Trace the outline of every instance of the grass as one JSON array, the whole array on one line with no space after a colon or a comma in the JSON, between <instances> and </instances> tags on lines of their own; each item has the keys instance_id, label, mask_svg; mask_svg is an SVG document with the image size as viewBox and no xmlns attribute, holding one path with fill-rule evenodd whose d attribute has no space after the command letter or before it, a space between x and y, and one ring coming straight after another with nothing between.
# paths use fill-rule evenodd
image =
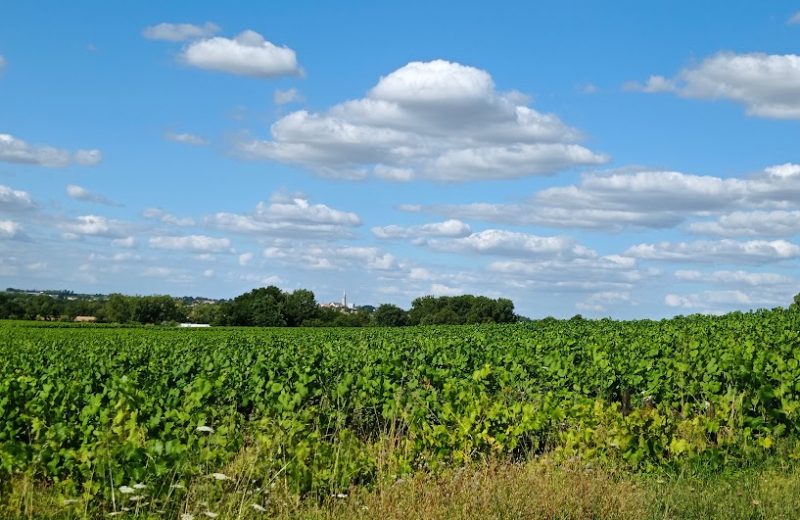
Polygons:
<instances>
[{"instance_id":1,"label":"grass","mask_svg":"<svg viewBox=\"0 0 800 520\"><path fill-rule=\"evenodd\" d=\"M554 464L545 459L522 464L492 462L442 472L438 474L420 473L395 481L384 480L372 489L354 488L345 497L301 498L292 495L277 481L267 490L250 488L246 464L226 468L232 479L220 482L207 478L192 483L167 504L148 504L137 511L133 502L131 511L116 516L120 518L179 518L187 512L197 520L206 519L205 512L216 513L218 519L257 519L262 518L324 520L504 519L525 520L561 520L776 519L796 519L800 510L800 470L772 465L716 474L658 476L591 467L578 463ZM8 485L9 494L0 501L0 519L51 519L108 518L109 511L92 504L78 503L69 504L46 489L35 488L23 478ZM118 497L118 508L127 503ZM264 511L254 509L253 504L264 507Z\"/></svg>"}]
</instances>

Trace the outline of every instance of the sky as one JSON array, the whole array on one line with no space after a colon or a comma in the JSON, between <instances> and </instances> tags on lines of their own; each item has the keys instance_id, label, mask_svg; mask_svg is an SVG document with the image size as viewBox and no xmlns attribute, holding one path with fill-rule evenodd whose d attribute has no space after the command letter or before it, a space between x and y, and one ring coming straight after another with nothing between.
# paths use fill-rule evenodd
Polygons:
<instances>
[{"instance_id":1,"label":"sky","mask_svg":"<svg viewBox=\"0 0 800 520\"><path fill-rule=\"evenodd\" d=\"M406 308L418 296L472 294L511 298L522 316L641 318L786 306L800 289L800 3L784 1L617 1L463 2L273 1L75 2L9 1L0 18L0 287L230 298L259 286L312 289L320 302L339 300L344 290L355 305L393 303Z\"/></svg>"}]
</instances>

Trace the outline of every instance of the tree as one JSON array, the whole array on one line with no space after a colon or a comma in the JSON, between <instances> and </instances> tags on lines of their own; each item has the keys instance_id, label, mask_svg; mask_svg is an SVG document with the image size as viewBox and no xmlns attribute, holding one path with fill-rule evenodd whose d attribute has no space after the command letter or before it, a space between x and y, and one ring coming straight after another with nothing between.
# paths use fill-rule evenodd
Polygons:
<instances>
[{"instance_id":1,"label":"tree","mask_svg":"<svg viewBox=\"0 0 800 520\"><path fill-rule=\"evenodd\" d=\"M197 323L219 325L223 324L223 304L207 303L199 303L201 304L196 304L190 308L187 317L188 320L193 323Z\"/></svg>"},{"instance_id":2,"label":"tree","mask_svg":"<svg viewBox=\"0 0 800 520\"><path fill-rule=\"evenodd\" d=\"M162 295L164 296L150 296L138 297L134 299L132 315L132 320L144 324L153 324L174 321L182 321L184 317L180 312L176 301L170 296Z\"/></svg>"},{"instance_id":3,"label":"tree","mask_svg":"<svg viewBox=\"0 0 800 520\"><path fill-rule=\"evenodd\" d=\"M229 319L225 321L232 325L248 326L285 326L286 322L283 312L283 307L285 296L281 290L273 285L265 288L258 288L236 297L231 303L229 309L230 313Z\"/></svg>"},{"instance_id":4,"label":"tree","mask_svg":"<svg viewBox=\"0 0 800 520\"><path fill-rule=\"evenodd\" d=\"M391 304L381 304L374 312L372 318L374 325L387 327L396 326L404 326L408 324L408 315L406 311L395 305Z\"/></svg>"},{"instance_id":5,"label":"tree","mask_svg":"<svg viewBox=\"0 0 800 520\"><path fill-rule=\"evenodd\" d=\"M285 296L285 300L283 306L283 313L285 320L287 326L299 326L309 322L318 316L319 312L319 308L313 292L305 289L298 289Z\"/></svg>"},{"instance_id":6,"label":"tree","mask_svg":"<svg viewBox=\"0 0 800 520\"><path fill-rule=\"evenodd\" d=\"M133 299L118 293L114 293L109 296L105 306L105 313L107 321L114 323L128 323L132 321L133 317Z\"/></svg>"},{"instance_id":7,"label":"tree","mask_svg":"<svg viewBox=\"0 0 800 520\"><path fill-rule=\"evenodd\" d=\"M516 322L518 318L514 313L514 306L511 300L502 298L495 300L482 296L463 295L452 297L445 296L441 297L427 296L415 299L412 303L412 307L408 314L409 324L469 324L492 323L511 323Z\"/></svg>"}]
</instances>

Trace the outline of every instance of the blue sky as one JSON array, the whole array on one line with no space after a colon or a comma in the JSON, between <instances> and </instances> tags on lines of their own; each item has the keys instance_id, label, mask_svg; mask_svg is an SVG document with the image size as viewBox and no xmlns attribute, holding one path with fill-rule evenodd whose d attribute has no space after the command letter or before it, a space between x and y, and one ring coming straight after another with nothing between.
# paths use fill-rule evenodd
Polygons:
<instances>
[{"instance_id":1,"label":"blue sky","mask_svg":"<svg viewBox=\"0 0 800 520\"><path fill-rule=\"evenodd\" d=\"M524 315L650 317L785 305L799 291L800 165L796 144L800 133L800 4L789 2L504 2L308 2L169 2L98 2L11 2L0 19L0 286L102 292L230 297L260 285L313 289L319 301L337 300L345 289L356 304L394 303L407 307L415 296L469 293L511 297Z\"/></svg>"}]
</instances>

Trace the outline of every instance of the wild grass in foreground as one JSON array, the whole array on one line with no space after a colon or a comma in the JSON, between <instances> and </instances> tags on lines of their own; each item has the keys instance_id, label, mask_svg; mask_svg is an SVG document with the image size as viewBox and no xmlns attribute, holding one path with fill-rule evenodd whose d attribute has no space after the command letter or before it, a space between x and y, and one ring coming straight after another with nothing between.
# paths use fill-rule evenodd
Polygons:
<instances>
[{"instance_id":1,"label":"wild grass in foreground","mask_svg":"<svg viewBox=\"0 0 800 520\"><path fill-rule=\"evenodd\" d=\"M3 519L52 519L64 520L113 517L147 519L162 518L189 519L261 519L265 518L323 520L378 519L384 520L431 519L549 519L572 520L609 519L615 520L718 519L796 519L800 510L800 469L768 466L718 474L692 475L645 475L575 463L556 464L539 460L525 464L487 463L443 472L437 475L421 472L393 482L383 481L371 489L361 487L320 500L294 496L280 483L263 493L262 506L252 501L256 490L248 487L246 468L237 468L242 474L233 473L225 480L206 479L190 484L184 492L175 495L172 503L156 506L141 499L138 504L120 498L120 506L132 506L129 511L113 514L84 503L65 504L45 489L36 489L21 480L14 483L6 506L0 513Z\"/></svg>"}]
</instances>

